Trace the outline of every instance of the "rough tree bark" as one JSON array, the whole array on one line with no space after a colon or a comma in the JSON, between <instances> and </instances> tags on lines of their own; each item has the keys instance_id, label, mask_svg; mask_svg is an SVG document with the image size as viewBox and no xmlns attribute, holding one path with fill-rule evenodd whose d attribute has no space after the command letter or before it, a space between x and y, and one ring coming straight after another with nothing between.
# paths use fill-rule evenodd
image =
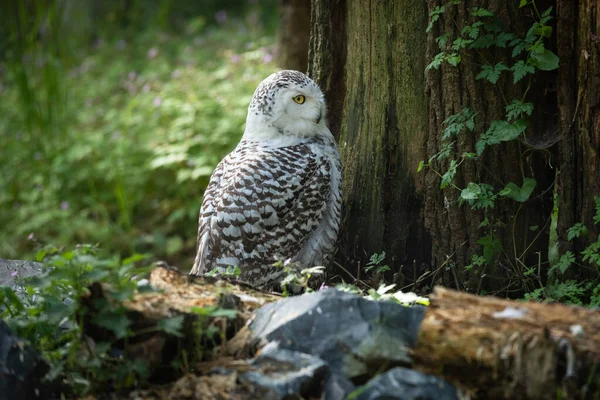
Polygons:
<instances>
[{"instance_id":1,"label":"rough tree bark","mask_svg":"<svg viewBox=\"0 0 600 400\"><path fill-rule=\"evenodd\" d=\"M548 246L548 231L553 202L552 184L554 175L547 152L530 152L526 159L521 157L526 148L542 148L555 133L556 119L554 115L556 90L548 83L556 80L556 72L538 72L539 78L533 81L527 99L535 105L534 114L528 135L528 143L511 142L490 147L483 156L481 164L464 163L456 177L457 186L464 188L470 182L492 183L498 192L508 183L522 184L522 176L536 179L537 185L529 201L522 205L509 199L497 201L489 216L505 223L485 232L479 227L484 218L483 213L473 211L468 206L459 207L457 203L459 192L453 188L439 189L440 179L433 171L427 171L425 191L425 223L433 239L432 263L437 266L445 262L462 268L450 268L443 276L443 284L471 291L482 289L509 291L521 288L524 280L524 267L538 264L538 251L546 257ZM485 80L475 79L481 69L477 63L466 61L455 67L445 64L437 71L431 69L428 74L426 95L430 100L428 155L436 154L441 146L445 119L467 107L478 113L475 132L483 132L492 120L504 120L506 101L520 98L526 89L526 84L514 86L511 75L502 75L496 87ZM459 3L448 12L427 36L427 58L432 59L440 50L435 39L446 32L453 32L453 38L460 34L456 21L469 21L471 9L476 6L490 9L501 18L505 30L523 36L534 20L532 15L519 8L519 2L502 2L483 0L471 0ZM500 241L503 252L498 251L491 267L475 273L463 270L462 266L470 264L472 255L483 253L478 239L487 234ZM482 52L487 59L512 65L509 50L493 48ZM456 153L473 152L478 135L462 135L456 145ZM428 2L430 11L446 2L436 0ZM529 231L533 225L543 229L541 236L537 237L538 231ZM436 166L445 172L450 159ZM507 276L514 277L518 281L499 279ZM527 169L521 171L521 160Z\"/></svg>"},{"instance_id":2,"label":"rough tree bark","mask_svg":"<svg viewBox=\"0 0 600 400\"><path fill-rule=\"evenodd\" d=\"M526 139L492 146L484 154L483 163L465 163L456 174L456 184L464 188L470 181L491 183L498 192L509 181L521 186L523 177L534 178L538 183L529 201L522 205L511 200L498 200L490 215L503 223L484 231L479 227L484 215L456 203L460 192L451 188L440 190L440 178L431 170L417 175L416 165L439 151L446 118L468 106L478 113L474 136L462 135L454 149L457 154L473 151L476 140L492 120L504 119L506 102L522 96L528 84L514 85L510 75L502 77L496 86L476 78L482 66L466 60L454 68L446 64L425 74L425 65L440 51L435 38L446 32L457 32L462 21L468 21L473 7L488 8L501 18L504 30L523 37L536 18L531 7L519 8L519 2L500 2L489 0L465 0L456 5L446 4L447 11L429 33L425 33L428 11L448 2L441 0L419 1L313 0L308 73L324 87L330 110L330 124L339 141L344 169L344 216L337 260L356 275L371 254L386 250L386 261L395 272L402 271L410 281L428 271L431 282L470 291L486 290L503 295L522 294L519 290L533 290L545 280L554 194L561 198L558 228L559 238L565 243L566 230L576 222L583 222L592 228L593 196L600 194L599 162L600 108L599 4L594 1L539 0L535 2L541 11L553 5L554 33L547 46L561 58L558 71L537 71L526 98L536 106ZM491 232L501 245L490 267L476 272L463 270L473 255L482 253L481 237ZM488 49L484 54L497 62L512 58L508 49ZM525 274L527 267L540 265L532 277ZM445 161L437 168L443 172L449 161Z\"/></svg>"},{"instance_id":3,"label":"rough tree bark","mask_svg":"<svg viewBox=\"0 0 600 400\"><path fill-rule=\"evenodd\" d=\"M308 48L310 33L310 26L311 4L311 0L278 0L279 12L278 47L278 62L279 66L285 69L291 69L306 72L308 64Z\"/></svg>"},{"instance_id":4,"label":"rough tree bark","mask_svg":"<svg viewBox=\"0 0 600 400\"><path fill-rule=\"evenodd\" d=\"M580 240L575 243L575 250L579 250L599 233L598 226L591 223L594 212L594 196L600 196L600 3L593 0L584 0L576 2L565 0L558 0L557 5L557 51L561 61L558 79L558 132L560 136L559 149L559 167L557 175L558 194L564 205L559 211L558 220L558 231L561 250L567 250L570 246L567 240L567 229L578 222L585 222L591 231L587 239Z\"/></svg>"},{"instance_id":5,"label":"rough tree bark","mask_svg":"<svg viewBox=\"0 0 600 400\"><path fill-rule=\"evenodd\" d=\"M381 2L359 1L317 0L312 3L312 27L309 60L309 74L321 84L328 100L330 125L338 140L342 155L344 182L344 198L343 225L338 256L338 261L358 277L360 268L372 253L387 252L385 263L396 266L429 262L429 241L423 230L421 204L422 177L415 174L418 161L424 158L427 128L427 104L424 94L425 45L422 34L426 21L426 9L423 1L385 1ZM348 274L341 272L342 279L349 280Z\"/></svg>"}]
</instances>

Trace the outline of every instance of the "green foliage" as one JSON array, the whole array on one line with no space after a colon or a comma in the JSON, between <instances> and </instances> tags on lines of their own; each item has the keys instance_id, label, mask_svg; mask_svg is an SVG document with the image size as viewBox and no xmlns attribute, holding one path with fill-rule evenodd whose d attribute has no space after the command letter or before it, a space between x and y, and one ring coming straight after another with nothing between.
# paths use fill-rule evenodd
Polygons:
<instances>
[{"instance_id":1,"label":"green foliage","mask_svg":"<svg viewBox=\"0 0 600 400\"><path fill-rule=\"evenodd\" d=\"M46 378L52 380L60 378L76 393L83 394L107 386L119 388L131 386L133 382L147 378L147 366L139 360L127 360L109 351L117 341L130 335L130 322L121 303L131 298L137 292L148 288L140 285L140 279L149 269L137 265L148 257L139 254L121 261L117 258L105 259L97 257L97 248L90 246L78 246L74 251L61 251L53 247L47 247L38 253L38 258L44 262L44 275L23 280L18 283L24 287L24 292L15 293L14 288L0 286L0 315L15 332L34 346L50 364L51 368ZM97 303L98 312L91 321L114 334L115 341L92 343L91 339L83 340L81 323L85 314L79 300L89 294L88 287L94 281L105 282L107 298L114 299L114 303ZM177 325L172 321L155 329L175 333Z\"/></svg>"},{"instance_id":2,"label":"green foliage","mask_svg":"<svg viewBox=\"0 0 600 400\"><path fill-rule=\"evenodd\" d=\"M204 190L214 166L239 140L243 131L247 107L256 85L276 68L271 62L274 37L263 23L266 7L255 5L242 18L213 23L214 14L188 16L179 22L180 30L160 29L156 23L143 23L158 18L158 7L128 18L139 30L117 27L108 20L99 25L95 44L62 40L70 34L59 29L61 23L68 28L73 21L50 20L44 35L38 35L41 25L24 24L27 41L18 41L16 30L0 67L0 142L0 176L0 223L9 229L0 230L0 254L6 258L29 258L47 241L66 247L78 243L101 243L104 250L117 254L147 252L176 264L189 265L194 251L198 212ZM33 20L46 24L44 14L28 16Z\"/></svg>"},{"instance_id":3,"label":"green foliage","mask_svg":"<svg viewBox=\"0 0 600 400\"><path fill-rule=\"evenodd\" d=\"M385 272L390 270L389 266L383 263L386 256L385 250L381 253L375 253L371 256L369 261L364 269L366 273L374 270L377 274L381 274Z\"/></svg>"},{"instance_id":4,"label":"green foliage","mask_svg":"<svg viewBox=\"0 0 600 400\"><path fill-rule=\"evenodd\" d=\"M547 283L543 284L542 255L538 253L538 265L526 265L524 261L532 244L542 232L539 226L531 227L530 231L535 233L531 243L526 243L523 254L517 254L517 245L506 250L498 230L505 231L510 221L498 220L491 211L499 201L514 201L521 206L531 200L538 186L536 179L525 174L529 170L527 153L541 150L527 147L525 139L534 111L534 104L526 99L533 80L542 71L557 70L560 59L545 46L552 35L552 8L539 12L535 0L522 0L519 7L530 7L536 17L524 36L505 31L502 21L491 9L471 8L470 17L464 20L458 18L455 5L463 2L454 0L432 10L427 31L431 32L442 21L452 21L455 31L440 32L436 40L440 50L427 67L425 71L437 70L445 63L455 66L467 59L476 70L476 79L492 86L489 90L498 90L505 101L505 119L482 119L470 104L444 120L444 130L438 151L426 161L419 162L418 171L428 168L440 178L440 188L447 190L446 198L452 190L459 194L456 203L483 212L483 219L479 227L482 232L477 242L481 247L481 254L473 254L471 263L463 268L481 276L487 265L500 264L515 272L510 281L519 281L527 299L548 299L583 304L598 303L600 291L598 281L600 274L600 238L590 241L587 247L578 254L568 251L559 256L556 230L559 205L555 195L555 206L551 216L553 237L548 256ZM516 142L520 157L521 182L504 182L490 171L485 162L490 146ZM577 282L568 276L581 262L591 266L596 273L596 278ZM487 174L476 173L481 181L459 183L460 168L467 163L475 163L475 171L485 170ZM568 241L589 236L589 231L583 223L577 223L567 231ZM594 223L600 223L600 197L596 197ZM507 49L510 57L498 58L498 49ZM473 143L473 149L458 153L469 143ZM506 93L518 93L511 99ZM516 216L512 222L514 235Z\"/></svg>"}]
</instances>

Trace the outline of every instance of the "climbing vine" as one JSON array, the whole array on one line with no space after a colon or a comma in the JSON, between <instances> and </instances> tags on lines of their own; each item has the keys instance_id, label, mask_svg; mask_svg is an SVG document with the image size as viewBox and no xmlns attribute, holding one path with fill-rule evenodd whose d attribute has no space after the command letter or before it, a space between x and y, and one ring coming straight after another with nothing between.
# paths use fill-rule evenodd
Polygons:
<instances>
[{"instance_id":1,"label":"climbing vine","mask_svg":"<svg viewBox=\"0 0 600 400\"><path fill-rule=\"evenodd\" d=\"M441 144L436 153L418 164L418 172L427 168L440 177L440 189L452 188L458 192L457 203L482 212L483 218L479 226L483 233L476 243L482 246L482 254L472 254L471 263L463 268L480 274L501 254L509 254L503 249L501 239L495 235L495 227L506 226L508 221L501 221L494 218L491 212L498 200L507 199L519 203L519 212L523 204L529 201L538 183L535 178L526 172L526 154L532 151L548 151L529 147L526 140L535 106L530 99L530 90L534 78L539 71L551 71L559 68L559 57L547 47L552 35L553 7L540 11L535 0L521 0L518 8L530 8L534 20L524 35L505 31L502 21L492 10L479 7L470 8L468 19L456 17L456 6L461 4L464 0L452 0L431 10L427 33L431 31L443 18L451 21L455 29L441 34L435 39L440 50L426 67L426 71L437 70L444 64L454 67L466 62L478 69L475 79L487 82L499 91L504 102L504 118L489 121L484 119L469 106L444 119ZM522 255L517 254L516 247L511 262L519 277L524 278L523 290L528 293L526 297L538 299L551 297L581 303L581 290L587 293L592 289L592 296L584 300L599 303L600 286L596 280L579 283L558 279L578 260L574 253L567 252L561 256L549 257L548 282L554 282L560 293L551 295L549 289L540 278L541 256L538 265L529 266L524 263L524 257L533 242L539 238L543 228L532 226L530 230L537 233ZM521 182L504 182L488 170L494 181L471 181L461 188L455 179L461 167L467 163L477 163L484 168L482 161L491 147L506 142L517 142ZM600 268L600 239L581 252L580 261ZM472 151L458 151L458 143L461 135L470 135L476 138ZM577 224L568 231L569 241L588 230L582 224ZM510 56L500 61L490 55L493 49L504 49ZM503 88L509 87L511 82L518 90L509 91L520 95L511 98ZM555 209L549 221L555 221L558 210L558 199L555 194ZM600 223L600 208L598 208L595 223ZM554 224L549 229L556 229Z\"/></svg>"}]
</instances>

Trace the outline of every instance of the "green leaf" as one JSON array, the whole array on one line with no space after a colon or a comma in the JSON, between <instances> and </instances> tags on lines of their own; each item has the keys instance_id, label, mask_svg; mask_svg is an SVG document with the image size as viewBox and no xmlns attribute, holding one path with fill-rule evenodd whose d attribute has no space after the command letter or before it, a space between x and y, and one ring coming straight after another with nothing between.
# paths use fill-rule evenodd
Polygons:
<instances>
[{"instance_id":1,"label":"green leaf","mask_svg":"<svg viewBox=\"0 0 600 400\"><path fill-rule=\"evenodd\" d=\"M520 39L514 39L510 44L510 46L514 46L512 53L512 58L516 57L528 47L528 43L527 42Z\"/></svg>"},{"instance_id":2,"label":"green leaf","mask_svg":"<svg viewBox=\"0 0 600 400\"><path fill-rule=\"evenodd\" d=\"M520 136L520 134L524 132L526 128L526 124L524 120L520 119L512 123L502 120L493 121L491 126L488 130L490 137L489 143L493 145L495 141L501 142L510 141L515 139Z\"/></svg>"},{"instance_id":3,"label":"green leaf","mask_svg":"<svg viewBox=\"0 0 600 400\"><path fill-rule=\"evenodd\" d=\"M425 69L426 72L432 68L438 70L439 68L442 64L445 58L445 52L441 52L434 56L433 60L429 63Z\"/></svg>"},{"instance_id":4,"label":"green leaf","mask_svg":"<svg viewBox=\"0 0 600 400\"><path fill-rule=\"evenodd\" d=\"M513 72L513 82L515 84L528 74L535 74L535 68L530 64L520 59L511 69Z\"/></svg>"},{"instance_id":5,"label":"green leaf","mask_svg":"<svg viewBox=\"0 0 600 400\"><path fill-rule=\"evenodd\" d=\"M478 198L481 193L481 191L480 186L473 182L469 182L467 188L463 189L460 196L462 199L469 200L474 200Z\"/></svg>"},{"instance_id":6,"label":"green leaf","mask_svg":"<svg viewBox=\"0 0 600 400\"><path fill-rule=\"evenodd\" d=\"M494 35L489 33L486 34L478 37L469 47L471 49L476 49L489 48L495 44Z\"/></svg>"},{"instance_id":7,"label":"green leaf","mask_svg":"<svg viewBox=\"0 0 600 400\"><path fill-rule=\"evenodd\" d=\"M36 254L35 258L37 262L41 262L45 257L47 253L47 250L43 249L36 253Z\"/></svg>"},{"instance_id":8,"label":"green leaf","mask_svg":"<svg viewBox=\"0 0 600 400\"><path fill-rule=\"evenodd\" d=\"M519 6L519 8L521 8L527 5L528 4L528 0L521 0Z\"/></svg>"},{"instance_id":9,"label":"green leaf","mask_svg":"<svg viewBox=\"0 0 600 400\"><path fill-rule=\"evenodd\" d=\"M461 35L465 35L471 38L471 39L475 39L479 36L480 30L479 26L483 23L479 22L478 23L479 25L474 24L465 26L461 31Z\"/></svg>"},{"instance_id":10,"label":"green leaf","mask_svg":"<svg viewBox=\"0 0 600 400\"><path fill-rule=\"evenodd\" d=\"M506 47L508 42L513 40L515 39L515 35L511 33L505 32L501 32L503 33L498 34L494 42L495 46L500 48L504 48Z\"/></svg>"},{"instance_id":11,"label":"green leaf","mask_svg":"<svg viewBox=\"0 0 600 400\"><path fill-rule=\"evenodd\" d=\"M508 192L503 191L504 195L508 197L513 199L518 202L524 202L528 200L536 186L537 182L535 179L525 177L522 187L518 187L515 183L511 182L508 183L505 188Z\"/></svg>"},{"instance_id":12,"label":"green leaf","mask_svg":"<svg viewBox=\"0 0 600 400\"><path fill-rule=\"evenodd\" d=\"M418 165L417 172L421 172L423 169L425 165L425 164L423 160L421 160Z\"/></svg>"},{"instance_id":13,"label":"green leaf","mask_svg":"<svg viewBox=\"0 0 600 400\"><path fill-rule=\"evenodd\" d=\"M122 265L127 265L149 258L149 255L147 254L138 254L136 253L131 256L127 258L122 261Z\"/></svg>"},{"instance_id":14,"label":"green leaf","mask_svg":"<svg viewBox=\"0 0 600 400\"><path fill-rule=\"evenodd\" d=\"M172 317L170 318L161 320L157 322L157 328L158 328L168 334L179 337L183 337L182 328L183 328L184 316L182 315Z\"/></svg>"},{"instance_id":15,"label":"green leaf","mask_svg":"<svg viewBox=\"0 0 600 400\"><path fill-rule=\"evenodd\" d=\"M495 15L489 10L484 8L483 8L474 7L471 12L471 15L475 17L491 17Z\"/></svg>"},{"instance_id":16,"label":"green leaf","mask_svg":"<svg viewBox=\"0 0 600 400\"><path fill-rule=\"evenodd\" d=\"M540 70L549 71L557 69L559 66L559 57L555 54L549 50L545 49L540 53L536 52L532 52L530 58L531 56L531 64Z\"/></svg>"},{"instance_id":17,"label":"green leaf","mask_svg":"<svg viewBox=\"0 0 600 400\"><path fill-rule=\"evenodd\" d=\"M547 25L541 25L543 26L539 26L535 31L536 34L541 37L545 37L549 38L551 36L552 32L552 27Z\"/></svg>"},{"instance_id":18,"label":"green leaf","mask_svg":"<svg viewBox=\"0 0 600 400\"><path fill-rule=\"evenodd\" d=\"M500 62L493 66L486 64L482 66L482 71L477 75L476 79L485 79L489 81L494 84L496 84L500 76L501 72L509 69L504 63Z\"/></svg>"},{"instance_id":19,"label":"green leaf","mask_svg":"<svg viewBox=\"0 0 600 400\"><path fill-rule=\"evenodd\" d=\"M447 42L450 38L451 34L448 32L443 35L436 38L436 41L438 45L441 50L445 50Z\"/></svg>"},{"instance_id":20,"label":"green leaf","mask_svg":"<svg viewBox=\"0 0 600 400\"><path fill-rule=\"evenodd\" d=\"M208 314L212 317L225 317L229 319L233 319L237 317L237 310L233 309L218 308Z\"/></svg>"},{"instance_id":21,"label":"green leaf","mask_svg":"<svg viewBox=\"0 0 600 400\"><path fill-rule=\"evenodd\" d=\"M457 53L453 53L446 57L446 61L451 65L455 67L459 64L461 60L461 56Z\"/></svg>"},{"instance_id":22,"label":"green leaf","mask_svg":"<svg viewBox=\"0 0 600 400\"><path fill-rule=\"evenodd\" d=\"M548 272L550 274L552 274L555 270L559 270L561 274L564 274L576 259L575 255L571 252L570 251L566 251L560 258L556 264L552 266Z\"/></svg>"},{"instance_id":23,"label":"green leaf","mask_svg":"<svg viewBox=\"0 0 600 400\"><path fill-rule=\"evenodd\" d=\"M448 171L442 176L442 179L440 184L440 188L443 189L450 185L453 180L456 173L457 168L456 161L452 160L449 167Z\"/></svg>"},{"instance_id":24,"label":"green leaf","mask_svg":"<svg viewBox=\"0 0 600 400\"><path fill-rule=\"evenodd\" d=\"M460 37L456 39L455 39L453 43L452 48L453 50L458 51L466 47L470 44L473 43L473 40L469 39L465 39L461 37Z\"/></svg>"},{"instance_id":25,"label":"green leaf","mask_svg":"<svg viewBox=\"0 0 600 400\"><path fill-rule=\"evenodd\" d=\"M532 103L524 103L519 100L513 100L510 104L505 107L507 114L507 119L510 121L518 119L524 116L524 115L531 116L533 111L534 107Z\"/></svg>"},{"instance_id":26,"label":"green leaf","mask_svg":"<svg viewBox=\"0 0 600 400\"><path fill-rule=\"evenodd\" d=\"M550 15L553 9L552 5L551 7L550 7L541 14L542 18L547 17Z\"/></svg>"},{"instance_id":27,"label":"green leaf","mask_svg":"<svg viewBox=\"0 0 600 400\"><path fill-rule=\"evenodd\" d=\"M490 234L479 239L477 243L483 246L483 257L485 258L485 262L489 265L493 262L494 258L502 249L502 245L499 239L495 238Z\"/></svg>"},{"instance_id":28,"label":"green leaf","mask_svg":"<svg viewBox=\"0 0 600 400\"><path fill-rule=\"evenodd\" d=\"M578 238L583 236L587 236L588 232L587 227L582 223L577 223L571 227L567 230L568 237L568 241L572 241L573 239Z\"/></svg>"},{"instance_id":29,"label":"green leaf","mask_svg":"<svg viewBox=\"0 0 600 400\"><path fill-rule=\"evenodd\" d=\"M430 32L433 27L434 23L439 20L441 13L442 15L445 11L445 6L437 6L431 11L430 16L430 21L427 27L426 32Z\"/></svg>"},{"instance_id":30,"label":"green leaf","mask_svg":"<svg viewBox=\"0 0 600 400\"><path fill-rule=\"evenodd\" d=\"M114 311L110 310L101 310L93 319L94 323L99 326L107 329L113 332L118 339L125 338L128 334L128 329L131 323L127 317L123 312Z\"/></svg>"}]
</instances>

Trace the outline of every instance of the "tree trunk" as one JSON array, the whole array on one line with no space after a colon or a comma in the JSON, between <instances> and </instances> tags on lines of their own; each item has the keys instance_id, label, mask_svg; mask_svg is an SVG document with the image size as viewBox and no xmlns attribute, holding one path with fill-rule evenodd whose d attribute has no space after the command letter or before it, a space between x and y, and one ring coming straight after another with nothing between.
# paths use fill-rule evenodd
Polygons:
<instances>
[{"instance_id":1,"label":"tree trunk","mask_svg":"<svg viewBox=\"0 0 600 400\"><path fill-rule=\"evenodd\" d=\"M373 253L387 252L387 257L383 263L392 266L394 272L401 272L401 265L428 263L430 258L429 240L423 229L422 202L423 177L415 172L418 162L425 157L427 134L427 102L424 94L425 43L423 34L426 23L426 6L421 0L371 2L365 1L312 0L312 26L309 65L309 74L323 87L329 106L329 122L340 146L343 166L343 225L337 259L355 277L360 276L360 269ZM352 280L348 273L339 271L341 279Z\"/></svg>"},{"instance_id":2,"label":"tree trunk","mask_svg":"<svg viewBox=\"0 0 600 400\"><path fill-rule=\"evenodd\" d=\"M488 0L466 0L453 5L441 0L427 1L427 10L420 1L313 0L308 73L323 87L330 107L330 124L341 148L344 180L343 222L337 259L351 273L339 272L343 279L357 278L372 253L388 253L384 262L413 282L427 275L429 284L437 283L470 291L484 290L512 297L544 286L548 268L555 194L559 195L558 237L564 251L568 227L583 221L591 231L586 243L596 238L597 226L593 227L594 195L600 195L600 64L598 31L600 6L593 0L579 2L538 0L535 6L542 11L552 7L554 34L545 44L561 58L558 71L537 71L531 81L514 84L511 72L501 75L496 85L477 78L482 64L466 58L456 67L444 63L439 70L423 70L440 50L436 39L447 32L458 34L476 6L492 10L501 22L502 30L523 37L538 16L532 6L519 8L519 2L500 2ZM465 161L458 170L454 182L457 186L440 189L440 175L447 169L451 159L431 163L434 168L416 175L418 161L427 160L440 150L446 119L466 107L478 113L473 135L461 134L452 148L455 155L475 151L475 143L494 120L506 120L506 105L524 96L535 108L524 138L487 147L480 162ZM492 208L484 212L458 203L461 192L470 182L490 183L497 194L510 182L520 187L526 178L536 179L536 186L528 201L521 203L499 195ZM486 59L513 65L510 48L493 47L480 51ZM426 34L428 13L445 4L447 10ZM488 265L466 269L475 254L488 257Z\"/></svg>"},{"instance_id":3,"label":"tree trunk","mask_svg":"<svg viewBox=\"0 0 600 400\"><path fill-rule=\"evenodd\" d=\"M600 196L600 3L594 0L584 0L576 2L568 0L558 0L557 5L557 49L561 62L558 79L559 155L559 170L557 174L558 194L563 205L558 214L558 231L561 250L581 250L586 244L595 239L599 232L598 225L594 225L592 221L595 209L594 196ZM577 240L573 249L567 241L567 229L579 222L585 223L590 230L590 236Z\"/></svg>"},{"instance_id":4,"label":"tree trunk","mask_svg":"<svg viewBox=\"0 0 600 400\"><path fill-rule=\"evenodd\" d=\"M278 51L278 62L279 66L285 69L291 69L306 72L308 64L308 49L310 33L310 26L311 4L310 0L279 0L279 10Z\"/></svg>"}]
</instances>

